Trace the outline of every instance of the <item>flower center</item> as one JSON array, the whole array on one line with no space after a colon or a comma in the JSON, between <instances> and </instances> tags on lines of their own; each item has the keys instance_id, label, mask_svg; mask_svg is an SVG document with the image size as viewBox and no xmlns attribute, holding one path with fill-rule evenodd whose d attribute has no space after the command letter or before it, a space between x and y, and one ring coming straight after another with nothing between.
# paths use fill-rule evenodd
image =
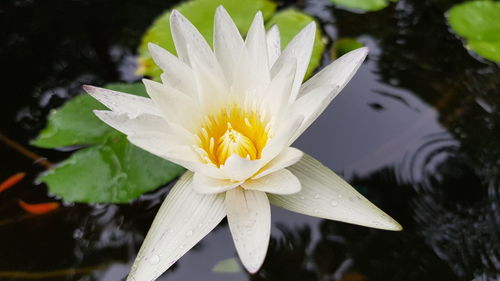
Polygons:
<instances>
[{"instance_id":1,"label":"flower center","mask_svg":"<svg viewBox=\"0 0 500 281\"><path fill-rule=\"evenodd\" d=\"M243 109L236 105L221 109L218 113L206 116L197 135L199 140L199 151L201 156L208 163L212 163L219 167L224 164L231 155L235 154L250 160L261 159L261 153L269 138L269 129L264 115L260 114L255 110L251 110Z\"/></svg>"}]
</instances>

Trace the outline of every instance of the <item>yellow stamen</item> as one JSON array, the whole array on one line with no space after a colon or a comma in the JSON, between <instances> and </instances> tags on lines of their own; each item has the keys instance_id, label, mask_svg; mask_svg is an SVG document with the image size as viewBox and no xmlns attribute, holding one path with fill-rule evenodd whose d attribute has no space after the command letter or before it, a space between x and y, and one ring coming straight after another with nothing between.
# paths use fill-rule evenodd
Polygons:
<instances>
[{"instance_id":1,"label":"yellow stamen","mask_svg":"<svg viewBox=\"0 0 500 281\"><path fill-rule=\"evenodd\" d=\"M254 107L251 109L244 109L236 105L232 105L222 109L216 114L206 116L197 135L200 141L198 146L205 151L209 161L217 166L224 165L226 161L231 155L236 154L244 158L251 160L260 159L261 153L267 142L269 137L269 127L266 120L256 111Z\"/></svg>"}]
</instances>

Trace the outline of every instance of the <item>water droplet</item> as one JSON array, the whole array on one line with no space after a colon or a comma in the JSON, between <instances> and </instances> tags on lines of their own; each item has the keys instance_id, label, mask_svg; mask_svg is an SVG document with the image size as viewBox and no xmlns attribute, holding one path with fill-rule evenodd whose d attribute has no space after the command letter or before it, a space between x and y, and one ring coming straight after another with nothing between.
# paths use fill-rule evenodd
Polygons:
<instances>
[{"instance_id":1,"label":"water droplet","mask_svg":"<svg viewBox=\"0 0 500 281\"><path fill-rule=\"evenodd\" d=\"M338 194L338 197L339 199L343 197L342 196L341 194Z\"/></svg>"},{"instance_id":2,"label":"water droplet","mask_svg":"<svg viewBox=\"0 0 500 281\"><path fill-rule=\"evenodd\" d=\"M188 237L193 235L193 230L188 230L190 231L186 232L186 236Z\"/></svg>"},{"instance_id":3,"label":"water droplet","mask_svg":"<svg viewBox=\"0 0 500 281\"><path fill-rule=\"evenodd\" d=\"M320 197L320 195L319 194L315 194L314 197L315 199L319 199Z\"/></svg>"},{"instance_id":4,"label":"water droplet","mask_svg":"<svg viewBox=\"0 0 500 281\"><path fill-rule=\"evenodd\" d=\"M303 196L298 197L302 200L304 200L306 198Z\"/></svg>"},{"instance_id":5,"label":"water droplet","mask_svg":"<svg viewBox=\"0 0 500 281\"><path fill-rule=\"evenodd\" d=\"M319 214L319 210L318 209L314 209L313 212L317 214L318 212Z\"/></svg>"},{"instance_id":6,"label":"water droplet","mask_svg":"<svg viewBox=\"0 0 500 281\"><path fill-rule=\"evenodd\" d=\"M151 256L148 260L149 260L150 264L155 265L159 263L160 262L160 258L159 256L155 254L156 255Z\"/></svg>"},{"instance_id":7,"label":"water droplet","mask_svg":"<svg viewBox=\"0 0 500 281\"><path fill-rule=\"evenodd\" d=\"M333 200L330 202L331 206L335 207L338 206L338 202L334 200Z\"/></svg>"}]
</instances>

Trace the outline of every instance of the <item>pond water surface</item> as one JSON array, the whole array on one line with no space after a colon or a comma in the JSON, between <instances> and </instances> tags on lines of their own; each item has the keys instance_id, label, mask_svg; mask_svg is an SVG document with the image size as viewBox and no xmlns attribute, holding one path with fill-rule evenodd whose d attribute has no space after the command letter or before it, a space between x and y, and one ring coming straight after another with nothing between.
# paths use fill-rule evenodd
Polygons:
<instances>
[{"instance_id":1,"label":"pond water surface","mask_svg":"<svg viewBox=\"0 0 500 281\"><path fill-rule=\"evenodd\" d=\"M212 272L212 267L220 260L237 257L227 225L223 223L158 280L302 280L333 280L352 281L375 280L500 280L500 70L497 65L471 56L449 29L444 14L454 2L445 0L403 0L379 12L360 14L334 8L326 0L284 1L280 7L296 7L316 17L330 43L340 37L355 37L371 48L368 59L341 94L294 145L312 155L341 175L369 199L403 225L404 232L390 232L313 218L274 208L272 237L266 263L257 274ZM81 91L81 84L101 85L109 82L136 81L134 52L142 34L154 18L178 1L99 1L15 0L1 3L0 24L3 37L0 44L1 77L3 88L2 108L0 112L1 158L0 180L22 170L28 176L14 188L0 194L0 280L123 280L162 201L171 186L165 186L128 204L118 205L65 204L62 208L42 216L26 215L17 205L18 198L31 202L43 202L53 200L47 193L46 187L33 181L44 168L5 143L5 137L56 163L69 156L68 152L38 149L28 144L45 124L48 112ZM326 51L323 66L331 60Z\"/></svg>"}]
</instances>

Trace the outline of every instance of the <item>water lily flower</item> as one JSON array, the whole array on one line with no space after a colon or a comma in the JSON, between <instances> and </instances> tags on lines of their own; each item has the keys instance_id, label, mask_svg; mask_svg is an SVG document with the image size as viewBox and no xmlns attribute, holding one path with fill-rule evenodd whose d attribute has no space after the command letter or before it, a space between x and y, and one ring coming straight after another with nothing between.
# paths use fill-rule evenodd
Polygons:
<instances>
[{"instance_id":1,"label":"water lily flower","mask_svg":"<svg viewBox=\"0 0 500 281\"><path fill-rule=\"evenodd\" d=\"M257 272L264 260L270 238L271 218L270 204L308 215L388 230L401 230L399 224L371 203L332 171L313 158L290 146L309 126L348 82L360 66L368 52L368 48L360 48L341 57L302 84L311 55L315 33L315 22L310 23L281 51L279 29L275 26L266 32L261 12L256 14L245 40L224 8L219 6L215 15L213 50L193 25L177 11L173 11L170 18L171 30L178 57L153 44L149 44L150 54L163 71L161 83L143 79L150 99L89 86L83 88L112 111L95 111L96 115L106 123L127 135L129 141L144 150L185 167L188 171L176 183L162 205L137 256L128 280L149 281L157 278L222 221L226 216L240 261L251 274Z\"/></svg>"}]
</instances>

